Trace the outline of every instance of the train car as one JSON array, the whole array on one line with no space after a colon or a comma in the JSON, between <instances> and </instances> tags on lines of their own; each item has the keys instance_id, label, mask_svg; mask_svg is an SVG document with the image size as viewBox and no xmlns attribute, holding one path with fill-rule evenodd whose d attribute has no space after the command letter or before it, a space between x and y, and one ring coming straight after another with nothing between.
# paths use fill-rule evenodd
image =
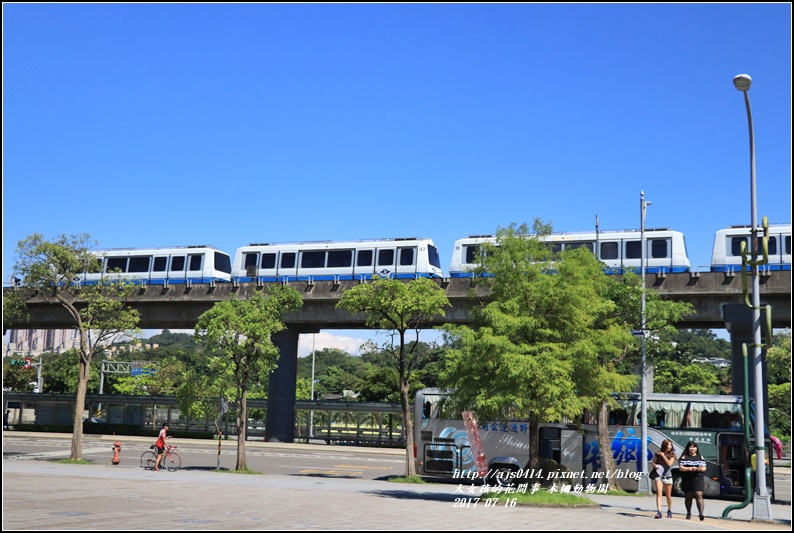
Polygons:
<instances>
[{"instance_id":1,"label":"train car","mask_svg":"<svg viewBox=\"0 0 794 533\"><path fill-rule=\"evenodd\" d=\"M641 230L619 230L621 231L581 232L560 232L541 237L555 252L582 247L586 247L603 262L607 273L619 274L628 271L639 273L641 269ZM684 234L665 228L645 230L646 249L645 260L646 273L672 273L689 271L691 267L686 248ZM455 242L450 265L450 277L470 277L479 260L479 245L484 242L496 243L496 235L469 236Z\"/></svg>"},{"instance_id":2,"label":"train car","mask_svg":"<svg viewBox=\"0 0 794 533\"><path fill-rule=\"evenodd\" d=\"M231 257L213 246L201 245L194 246L159 247L151 248L121 248L96 251L92 252L100 259L101 265L99 272L83 274L83 283L96 283L106 279L127 279L135 283L158 285L227 282L231 282Z\"/></svg>"},{"instance_id":3,"label":"train car","mask_svg":"<svg viewBox=\"0 0 794 533\"><path fill-rule=\"evenodd\" d=\"M731 226L717 231L715 235L711 264L711 272L728 272L741 271L742 260L741 253L741 243L746 242L748 254L751 250L751 228L748 224L744 226ZM763 270L778 271L782 270L791 271L791 224L774 224L769 226L768 257L768 264L758 267ZM763 230L759 226L759 236L763 235Z\"/></svg>"},{"instance_id":4,"label":"train car","mask_svg":"<svg viewBox=\"0 0 794 533\"><path fill-rule=\"evenodd\" d=\"M372 240L253 244L239 248L236 252L232 272L233 279L240 282L258 281L333 280L370 279L376 274L382 277L409 279L420 277L441 277L442 273L438 251L431 239L409 238Z\"/></svg>"}]
</instances>

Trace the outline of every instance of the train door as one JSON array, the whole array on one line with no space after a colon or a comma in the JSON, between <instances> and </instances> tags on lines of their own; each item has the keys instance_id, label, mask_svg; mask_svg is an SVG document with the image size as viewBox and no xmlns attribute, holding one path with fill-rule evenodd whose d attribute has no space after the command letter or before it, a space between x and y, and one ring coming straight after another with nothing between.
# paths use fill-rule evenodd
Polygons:
<instances>
[{"instance_id":1,"label":"train door","mask_svg":"<svg viewBox=\"0 0 794 533\"><path fill-rule=\"evenodd\" d=\"M389 277L393 276L395 272L396 248L379 248L377 251L377 256L375 269L375 273L382 277Z\"/></svg>"},{"instance_id":2,"label":"train door","mask_svg":"<svg viewBox=\"0 0 794 533\"><path fill-rule=\"evenodd\" d=\"M353 269L353 274L354 278L358 278L360 276L365 276L369 279L375 271L375 248L371 249L357 249L355 255Z\"/></svg>"},{"instance_id":3,"label":"train door","mask_svg":"<svg viewBox=\"0 0 794 533\"><path fill-rule=\"evenodd\" d=\"M277 277L281 280L292 277L292 278L297 277L297 253L293 251L289 252L279 252Z\"/></svg>"},{"instance_id":4,"label":"train door","mask_svg":"<svg viewBox=\"0 0 794 533\"><path fill-rule=\"evenodd\" d=\"M186 275L186 255L173 255L171 257L168 275L169 281L173 283L184 283Z\"/></svg>"},{"instance_id":5,"label":"train door","mask_svg":"<svg viewBox=\"0 0 794 533\"><path fill-rule=\"evenodd\" d=\"M259 253L254 251L249 252L244 252L242 255L243 269L247 278L254 278L258 276L258 263Z\"/></svg>"},{"instance_id":6,"label":"train door","mask_svg":"<svg viewBox=\"0 0 794 533\"><path fill-rule=\"evenodd\" d=\"M161 284L167 277L167 273L168 255L155 255L153 258L152 266L149 277L150 284L151 283Z\"/></svg>"},{"instance_id":7,"label":"train door","mask_svg":"<svg viewBox=\"0 0 794 533\"><path fill-rule=\"evenodd\" d=\"M395 273L397 278L412 278L415 276L417 269L417 256L418 248L414 246L415 247L402 247L397 249L397 253L395 269Z\"/></svg>"},{"instance_id":8,"label":"train door","mask_svg":"<svg viewBox=\"0 0 794 533\"><path fill-rule=\"evenodd\" d=\"M204 277L203 273L204 263L204 254L188 254L187 273L186 277L198 282L203 281Z\"/></svg>"}]
</instances>

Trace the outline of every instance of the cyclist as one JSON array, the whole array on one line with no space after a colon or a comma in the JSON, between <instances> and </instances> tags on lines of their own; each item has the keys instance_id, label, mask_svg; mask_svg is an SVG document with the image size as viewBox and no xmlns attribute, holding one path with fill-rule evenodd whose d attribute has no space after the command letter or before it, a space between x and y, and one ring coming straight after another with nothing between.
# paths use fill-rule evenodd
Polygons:
<instances>
[{"instance_id":1,"label":"cyclist","mask_svg":"<svg viewBox=\"0 0 794 533\"><path fill-rule=\"evenodd\" d=\"M157 457L154 469L154 471L158 471L161 462L164 455L167 444L166 445L166 439L170 438L170 436L166 434L169 428L167 424L168 423L164 423L157 440L155 446L157 450Z\"/></svg>"}]
</instances>

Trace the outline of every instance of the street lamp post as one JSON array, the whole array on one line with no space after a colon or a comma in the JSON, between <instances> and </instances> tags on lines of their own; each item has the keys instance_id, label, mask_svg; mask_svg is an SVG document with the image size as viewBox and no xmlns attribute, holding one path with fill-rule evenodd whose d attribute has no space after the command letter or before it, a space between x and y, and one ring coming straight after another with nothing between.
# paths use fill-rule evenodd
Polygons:
<instances>
[{"instance_id":1,"label":"street lamp post","mask_svg":"<svg viewBox=\"0 0 794 533\"><path fill-rule=\"evenodd\" d=\"M644 191L641 191L641 278L642 282L641 289L641 329L640 333L641 339L641 453L641 467L644 474L640 479L642 483L638 486L638 491L647 493L651 491L650 482L648 475L648 459L647 436L648 432L647 415L647 371L646 348L646 284L645 280L646 274L645 260L646 254L645 229L645 220L647 207L652 203L644 201Z\"/></svg>"},{"instance_id":2,"label":"street lamp post","mask_svg":"<svg viewBox=\"0 0 794 533\"><path fill-rule=\"evenodd\" d=\"M754 382L756 455L756 490L754 494L753 519L771 520L771 508L766 484L765 459L766 452L764 444L764 405L761 340L760 284L757 261L750 262L752 274L752 307L753 341ZM749 95L749 91L752 81L751 76L744 74L739 74L733 80L734 85L744 96L748 122L750 146L751 216L751 247L753 260L759 256L756 202L756 183L754 137L753 123Z\"/></svg>"},{"instance_id":3,"label":"street lamp post","mask_svg":"<svg viewBox=\"0 0 794 533\"><path fill-rule=\"evenodd\" d=\"M312 361L311 384L311 397L312 403L314 400L314 394L315 372L315 348L316 334L313 334ZM313 410L310 410L309 417L309 437L312 438L314 437L313 432Z\"/></svg>"}]
</instances>

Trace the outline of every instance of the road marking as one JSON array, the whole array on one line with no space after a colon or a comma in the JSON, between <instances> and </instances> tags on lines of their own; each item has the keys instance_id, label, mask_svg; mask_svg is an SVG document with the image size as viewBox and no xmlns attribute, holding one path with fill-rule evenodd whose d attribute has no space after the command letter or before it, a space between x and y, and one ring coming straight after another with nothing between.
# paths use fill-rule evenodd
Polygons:
<instances>
[{"instance_id":1,"label":"road marking","mask_svg":"<svg viewBox=\"0 0 794 533\"><path fill-rule=\"evenodd\" d=\"M72 454L70 450L58 450L54 451L33 453L24 453L7 458L18 460L38 459L60 457L68 457ZM107 452L109 456L113 449L110 445L106 447L98 448L82 449L82 455L93 454L103 452Z\"/></svg>"},{"instance_id":2,"label":"road marking","mask_svg":"<svg viewBox=\"0 0 794 533\"><path fill-rule=\"evenodd\" d=\"M299 471L300 474L313 474L336 475L363 475L363 471L333 470L312 470L308 469Z\"/></svg>"},{"instance_id":3,"label":"road marking","mask_svg":"<svg viewBox=\"0 0 794 533\"><path fill-rule=\"evenodd\" d=\"M341 465L336 465L335 468L353 468L357 469L378 470L390 470L394 468L395 467L387 467L365 466L342 465Z\"/></svg>"}]
</instances>

